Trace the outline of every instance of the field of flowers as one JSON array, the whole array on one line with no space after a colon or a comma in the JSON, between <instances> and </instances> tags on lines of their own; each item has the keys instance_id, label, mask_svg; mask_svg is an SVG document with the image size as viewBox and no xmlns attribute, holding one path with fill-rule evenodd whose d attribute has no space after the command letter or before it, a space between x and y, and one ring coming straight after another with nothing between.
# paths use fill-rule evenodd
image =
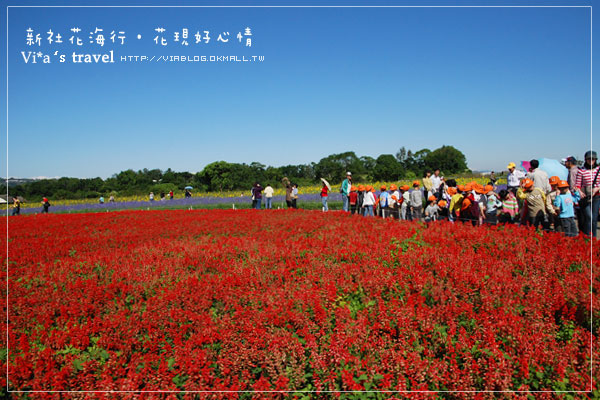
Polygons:
<instances>
[{"instance_id":1,"label":"field of flowers","mask_svg":"<svg viewBox=\"0 0 600 400\"><path fill-rule=\"evenodd\" d=\"M170 210L87 214L35 215L9 219L8 257L3 256L3 299L8 265L8 349L2 349L2 369L8 367L8 390L55 390L292 391L297 398L320 397L306 391L504 391L585 391L593 388L596 392L572 394L577 397L597 397L597 354L591 371L591 344L597 337L600 315L597 295L590 299L590 288L597 294L598 277L590 283L590 243L581 238L571 239L512 226L481 228L443 222L429 225L358 217L339 212L227 210ZM278 398L276 393L214 393L217 398ZM407 396L389 393L334 393L342 398ZM458 392L446 396L456 398L491 398L499 394ZM534 393L536 398L555 398L553 393ZM600 256L597 245L593 247L594 260ZM26 393L10 393L14 397L27 398Z\"/></svg>"}]
</instances>

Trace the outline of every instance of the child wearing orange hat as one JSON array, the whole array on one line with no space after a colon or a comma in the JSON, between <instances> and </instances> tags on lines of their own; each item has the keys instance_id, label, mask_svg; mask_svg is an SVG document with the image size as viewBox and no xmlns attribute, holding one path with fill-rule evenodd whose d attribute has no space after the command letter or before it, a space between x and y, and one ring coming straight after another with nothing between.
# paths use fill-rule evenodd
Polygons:
<instances>
[{"instance_id":1,"label":"child wearing orange hat","mask_svg":"<svg viewBox=\"0 0 600 400\"><path fill-rule=\"evenodd\" d=\"M493 185L486 185L483 189L483 194L482 196L485 200L484 206L485 216L485 224L496 225L498 221L498 210L502 208L502 203L499 198L498 194L493 191Z\"/></svg>"},{"instance_id":2,"label":"child wearing orange hat","mask_svg":"<svg viewBox=\"0 0 600 400\"><path fill-rule=\"evenodd\" d=\"M430 195L428 198L429 203L425 210L425 222L427 223L438 220L439 212L440 212L440 208L437 203L437 199L434 195Z\"/></svg>"},{"instance_id":3,"label":"child wearing orange hat","mask_svg":"<svg viewBox=\"0 0 600 400\"><path fill-rule=\"evenodd\" d=\"M402 202L402 197L396 185L392 184L390 188L389 204L388 205L391 216L395 219L399 220L400 209Z\"/></svg>"},{"instance_id":4,"label":"child wearing orange hat","mask_svg":"<svg viewBox=\"0 0 600 400\"><path fill-rule=\"evenodd\" d=\"M460 207L460 211L459 220L463 222L471 221L472 225L475 226L477 225L479 220L480 208L477 201L476 203L471 183L464 186L463 199Z\"/></svg>"},{"instance_id":5,"label":"child wearing orange hat","mask_svg":"<svg viewBox=\"0 0 600 400\"><path fill-rule=\"evenodd\" d=\"M358 192L357 207L357 211L359 215L363 215L364 212L363 207L363 202L365 191L365 186L363 185L358 185Z\"/></svg>"},{"instance_id":6,"label":"child wearing orange hat","mask_svg":"<svg viewBox=\"0 0 600 400\"><path fill-rule=\"evenodd\" d=\"M401 207L400 211L402 220L409 220L411 219L410 212L410 196L409 187L408 185L404 185L400 188L401 196L402 196Z\"/></svg>"},{"instance_id":7,"label":"child wearing orange hat","mask_svg":"<svg viewBox=\"0 0 600 400\"><path fill-rule=\"evenodd\" d=\"M373 186L367 185L364 192L362 206L363 204L363 213L362 215L366 217L369 216L373 217L374 215L373 211L373 207L375 203L374 191L372 187Z\"/></svg>"},{"instance_id":8,"label":"child wearing orange hat","mask_svg":"<svg viewBox=\"0 0 600 400\"><path fill-rule=\"evenodd\" d=\"M387 193L387 188L384 184L380 187L381 191L377 202L379 211L378 214L380 217L385 218L389 216L390 193L388 191Z\"/></svg>"},{"instance_id":9,"label":"child wearing orange hat","mask_svg":"<svg viewBox=\"0 0 600 400\"><path fill-rule=\"evenodd\" d=\"M518 191L517 194L519 198L523 199L524 203L522 218L522 222L528 225L533 225L536 229L541 225L544 230L548 230L548 218L546 196L543 190L538 187L535 187L533 180L526 178L521 183L521 187Z\"/></svg>"},{"instance_id":10,"label":"child wearing orange hat","mask_svg":"<svg viewBox=\"0 0 600 400\"><path fill-rule=\"evenodd\" d=\"M561 221L557 211L554 206L554 201L560 192L557 187L561 179L557 176L552 176L548 180L551 188L550 192L546 194L547 208L549 212L549 217L550 229L556 232L562 232Z\"/></svg>"},{"instance_id":11,"label":"child wearing orange hat","mask_svg":"<svg viewBox=\"0 0 600 400\"><path fill-rule=\"evenodd\" d=\"M566 236L571 237L577 236L578 232L575 222L574 204L579 201L579 192L575 192L575 195L572 195L569 189L569 182L562 180L556 185L558 189L556 197L554 200L553 204L557 209L559 214L561 225Z\"/></svg>"},{"instance_id":12,"label":"child wearing orange hat","mask_svg":"<svg viewBox=\"0 0 600 400\"><path fill-rule=\"evenodd\" d=\"M350 189L349 197L349 201L351 214L355 214L357 210L357 206L358 196L357 187L353 184Z\"/></svg>"}]
</instances>

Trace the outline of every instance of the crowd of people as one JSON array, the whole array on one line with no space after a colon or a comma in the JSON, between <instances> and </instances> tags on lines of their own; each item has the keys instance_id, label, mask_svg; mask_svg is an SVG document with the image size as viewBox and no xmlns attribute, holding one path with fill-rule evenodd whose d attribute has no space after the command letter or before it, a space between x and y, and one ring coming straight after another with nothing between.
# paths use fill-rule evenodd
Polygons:
<instances>
[{"instance_id":1,"label":"crowd of people","mask_svg":"<svg viewBox=\"0 0 600 400\"><path fill-rule=\"evenodd\" d=\"M548 177L547 173L539 168L538 160L531 160L529 171L525 172L517 169L515 163L508 163L507 187L499 190L494 179L484 186L474 181L460 186L453 179L445 180L436 169L433 174L427 172L421 181L415 180L411 185L380 187L378 191L371 185L353 185L351 172L347 173L340 189L343 199L343 210L352 214L428 222L441 220L468 222L475 226L484 224L511 223L529 225L549 231L563 232L567 236L577 236L578 232L596 237L598 216L600 205L600 183L598 179L599 169L596 151L585 152L583 167L578 167L577 160L572 156L563 159L563 164L567 170L567 180L562 180L557 176Z\"/></svg>"},{"instance_id":2,"label":"crowd of people","mask_svg":"<svg viewBox=\"0 0 600 400\"><path fill-rule=\"evenodd\" d=\"M597 162L597 152L589 150L585 154L581 168L573 155L563 159L567 180L562 180L557 176L548 176L544 170L540 169L538 160L531 160L528 172L517 169L515 163L509 162L506 188L496 186L496 179L493 173L485 186L474 181L461 186L452 179L445 180L438 169L426 172L422 180L414 180L411 185L397 185L381 186L378 191L371 185L353 184L351 171L347 173L340 187L343 203L343 211L368 217L373 216L403 220L423 221L427 223L438 220L461 221L476 225L504 223L530 225L548 231L562 232L567 236L576 236L580 233L596 238L600 204L600 167ZM272 208L274 189L268 184L264 189L257 181L252 188L252 208L261 209L263 197L266 210ZM298 208L298 185L290 182L288 178L283 178L282 183L286 189L285 199L288 208ZM323 184L320 195L323 211L329 211L328 200L331 185L322 178ZM15 196L12 215L19 215L21 206L19 199ZM51 205L45 197L42 201L42 213L48 213ZM160 193L161 201L174 196L172 191L167 194ZM190 188L186 188L185 197L191 197ZM149 200L154 202L154 193L150 193ZM112 195L108 201L115 201ZM99 201L105 203L102 196Z\"/></svg>"}]
</instances>

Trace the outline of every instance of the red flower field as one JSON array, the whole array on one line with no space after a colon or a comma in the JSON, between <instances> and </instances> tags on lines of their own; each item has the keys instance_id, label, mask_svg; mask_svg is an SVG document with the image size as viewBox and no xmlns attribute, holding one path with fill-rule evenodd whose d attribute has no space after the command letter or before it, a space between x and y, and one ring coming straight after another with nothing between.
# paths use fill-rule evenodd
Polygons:
<instances>
[{"instance_id":1,"label":"red flower field","mask_svg":"<svg viewBox=\"0 0 600 400\"><path fill-rule=\"evenodd\" d=\"M597 354L591 367L591 343L597 336L600 319L596 275L591 283L594 296L590 302L590 243L581 238L572 239L517 227L478 228L442 222L429 225L367 218L344 214L303 211L192 211L178 210L32 216L9 219L8 253L8 349L0 348L4 371L8 362L8 391L84 390L173 391L289 391L293 393L224 393L210 395L223 398L325 397L308 391L463 391L443 395L455 398L492 398L498 393L468 391L526 391L515 395L526 398L529 391L595 391L571 394L575 397L597 397ZM388 398L415 397L416 393L334 393L326 396ZM6 299L6 255L2 256L2 292ZM552 393L529 393L537 398L555 398ZM8 393L15 398L32 397L26 393ZM599 246L593 246L594 259L600 258ZM2 339L6 344L6 329L2 329ZM54 393L38 397L59 397Z\"/></svg>"}]
</instances>

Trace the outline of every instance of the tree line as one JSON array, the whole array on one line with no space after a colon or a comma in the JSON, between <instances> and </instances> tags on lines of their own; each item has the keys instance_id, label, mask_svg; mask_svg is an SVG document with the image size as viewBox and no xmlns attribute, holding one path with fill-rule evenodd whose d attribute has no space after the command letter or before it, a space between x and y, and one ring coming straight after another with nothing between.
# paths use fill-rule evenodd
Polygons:
<instances>
[{"instance_id":1,"label":"tree line","mask_svg":"<svg viewBox=\"0 0 600 400\"><path fill-rule=\"evenodd\" d=\"M352 151L330 155L315 163L274 167L255 162L249 164L218 161L206 165L202 171L195 173L174 171L169 168L165 171L158 169L128 170L120 172L107 179L95 178L84 179L63 177L58 179L44 179L13 186L9 184L9 195L22 196L26 199L34 199L44 196L56 199L73 199L96 198L113 194L121 196L147 194L151 191L155 194L182 191L187 186L193 186L195 191L208 192L216 192L238 190L249 190L254 183L277 185L284 176L301 186L314 184L320 182L320 178L324 178L334 185L341 183L347 171L351 171L356 181L395 181L401 179L411 179L423 176L425 171L439 168L443 174L452 174L468 172L465 155L453 146L443 146L434 150L424 149L414 152L403 147L395 154L383 154L375 158L368 156L359 157ZM6 194L6 185L2 185L0 191Z\"/></svg>"}]
</instances>

